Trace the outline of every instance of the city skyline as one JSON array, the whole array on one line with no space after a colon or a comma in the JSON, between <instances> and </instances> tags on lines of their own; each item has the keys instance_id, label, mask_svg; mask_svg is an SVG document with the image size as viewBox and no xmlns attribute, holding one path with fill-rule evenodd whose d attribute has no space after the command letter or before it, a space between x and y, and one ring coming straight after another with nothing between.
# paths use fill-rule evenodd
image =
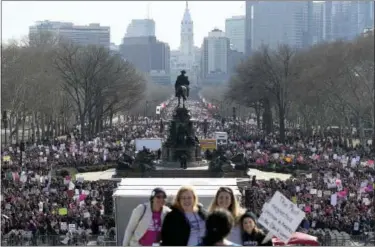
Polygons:
<instances>
[{"instance_id":1,"label":"city skyline","mask_svg":"<svg viewBox=\"0 0 375 247\"><path fill-rule=\"evenodd\" d=\"M51 21L72 22L76 25L87 25L91 23L99 23L103 26L110 26L111 30L111 42L119 45L126 33L126 29L132 19L145 19L149 18L154 20L156 24L156 36L158 40L168 43L172 49L178 49L180 44L180 25L185 9L185 1L157 2L159 1L151 2L89 2L70 2L66 1L56 2L8 2L4 1L2 7L2 41L6 42L13 39L19 40L28 35L29 27L35 24L36 21L50 20ZM201 2L193 1L188 3L194 25L194 45L200 47L205 37L215 28L225 31L225 19L238 15L245 15L244 5L246 1L216 2ZM214 8L216 12L210 11L206 11ZM166 10L168 10L168 16L164 15ZM206 17L209 12L210 18Z\"/></svg>"}]
</instances>

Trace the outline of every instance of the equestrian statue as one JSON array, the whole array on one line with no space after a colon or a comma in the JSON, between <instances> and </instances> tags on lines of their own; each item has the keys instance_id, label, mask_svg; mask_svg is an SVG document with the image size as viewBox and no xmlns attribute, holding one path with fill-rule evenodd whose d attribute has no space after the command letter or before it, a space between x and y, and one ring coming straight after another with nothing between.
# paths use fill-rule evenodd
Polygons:
<instances>
[{"instance_id":1,"label":"equestrian statue","mask_svg":"<svg viewBox=\"0 0 375 247\"><path fill-rule=\"evenodd\" d=\"M180 103L181 97L183 100L183 108L185 108L185 102L189 96L189 85L190 83L187 76L185 76L186 72L185 70L182 70L180 75L177 78L175 85L175 95L178 99L178 107L180 107Z\"/></svg>"}]
</instances>

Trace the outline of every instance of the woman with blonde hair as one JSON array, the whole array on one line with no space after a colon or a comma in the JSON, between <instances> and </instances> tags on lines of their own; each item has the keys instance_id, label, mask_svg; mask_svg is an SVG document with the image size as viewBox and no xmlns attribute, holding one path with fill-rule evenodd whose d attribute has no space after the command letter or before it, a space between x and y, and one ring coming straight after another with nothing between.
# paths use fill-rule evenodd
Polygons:
<instances>
[{"instance_id":1,"label":"woman with blonde hair","mask_svg":"<svg viewBox=\"0 0 375 247\"><path fill-rule=\"evenodd\" d=\"M179 190L175 198L175 200L171 208L171 212L167 214L162 225L161 236L161 246L195 246L201 243L202 238L205 233L205 222L207 214L202 205L199 204L197 196L193 187L187 186L182 186Z\"/></svg>"},{"instance_id":2,"label":"woman with blonde hair","mask_svg":"<svg viewBox=\"0 0 375 247\"><path fill-rule=\"evenodd\" d=\"M234 194L233 190L229 187L220 187L217 192L214 199L211 204L209 208L209 212L212 212L219 208L225 209L229 211L231 214L233 218L235 223L227 239L232 242L237 244L241 244L241 228L239 224L238 223L240 218L245 212L245 210L241 208Z\"/></svg>"}]
</instances>

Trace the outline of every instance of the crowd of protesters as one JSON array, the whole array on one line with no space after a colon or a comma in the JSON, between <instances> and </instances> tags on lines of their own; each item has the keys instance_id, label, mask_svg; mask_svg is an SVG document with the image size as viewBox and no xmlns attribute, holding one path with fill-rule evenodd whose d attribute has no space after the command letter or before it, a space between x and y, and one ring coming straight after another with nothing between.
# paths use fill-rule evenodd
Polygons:
<instances>
[{"instance_id":1,"label":"crowd of protesters","mask_svg":"<svg viewBox=\"0 0 375 247\"><path fill-rule=\"evenodd\" d=\"M2 148L2 158L1 175L2 182L1 195L2 223L1 232L2 236L13 234L29 234L31 239L37 235L61 235L72 229L81 233L96 235L106 232L114 226L114 218L104 214L104 190L115 188L117 183L109 181L87 181L71 176L55 176L54 171L60 168L86 166L115 162L123 153L134 154L134 139L139 138L165 138L168 134L168 120L171 116L175 106L173 102L163 110L162 119L153 119L142 117L125 117L110 129L98 134L95 138L89 141L83 141L71 134L66 137L40 143L27 143L24 150L17 144ZM244 120L225 120L213 117L214 114L207 109L206 104L200 101L187 101L187 107L190 111L193 119L197 120L196 133L199 138L205 136L201 122L208 120L208 138L212 138L215 131L226 131L229 135L229 144L224 149L225 156L229 159L238 154L243 154L247 163L261 168L270 165L275 167L286 166L295 167L298 163L309 167L308 172L296 175L285 181L274 179L267 181L256 181L243 188L244 205L259 216L263 204L269 200L276 191L281 192L306 212L306 217L301 226L305 230L316 228L328 228L341 230L353 234L373 230L375 222L374 185L374 161L368 145L360 146L343 145L335 136L323 138L317 136L306 137L290 132L286 143L280 144L275 136L266 136L255 128L254 121ZM226 213L218 212L223 218Z\"/></svg>"}]
</instances>

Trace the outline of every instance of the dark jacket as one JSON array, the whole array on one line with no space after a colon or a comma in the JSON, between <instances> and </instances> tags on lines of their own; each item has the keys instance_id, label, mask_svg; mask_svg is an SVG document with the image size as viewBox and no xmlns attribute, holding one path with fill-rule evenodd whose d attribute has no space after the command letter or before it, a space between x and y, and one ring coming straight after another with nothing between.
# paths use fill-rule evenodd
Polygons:
<instances>
[{"instance_id":1,"label":"dark jacket","mask_svg":"<svg viewBox=\"0 0 375 247\"><path fill-rule=\"evenodd\" d=\"M252 234L247 234L245 231L242 235L242 246L273 246L272 241L272 240L267 241L266 243L262 244L262 242L266 235L262 232L257 232L253 231Z\"/></svg>"},{"instance_id":2,"label":"dark jacket","mask_svg":"<svg viewBox=\"0 0 375 247\"><path fill-rule=\"evenodd\" d=\"M189 222L184 213L180 210L172 207L172 211L167 214L164 219L161 232L161 246L187 246L189 240L190 232L190 226ZM206 220L207 216L207 212L202 205L198 205L198 214L201 219Z\"/></svg>"},{"instance_id":3,"label":"dark jacket","mask_svg":"<svg viewBox=\"0 0 375 247\"><path fill-rule=\"evenodd\" d=\"M175 85L176 90L179 86L189 86L189 84L190 84L187 76L183 75L179 75L177 78Z\"/></svg>"}]
</instances>

